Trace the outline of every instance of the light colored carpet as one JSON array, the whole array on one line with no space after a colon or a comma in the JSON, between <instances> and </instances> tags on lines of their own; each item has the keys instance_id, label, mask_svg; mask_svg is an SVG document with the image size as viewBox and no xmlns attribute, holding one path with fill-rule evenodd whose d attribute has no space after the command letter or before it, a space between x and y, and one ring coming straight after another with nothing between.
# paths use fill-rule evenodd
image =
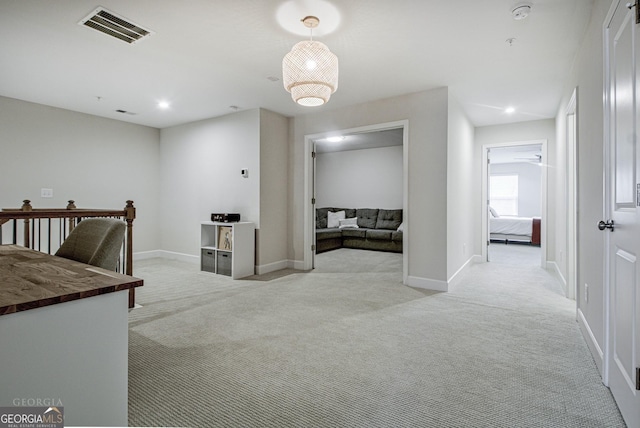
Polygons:
<instances>
[{"instance_id":1,"label":"light colored carpet","mask_svg":"<svg viewBox=\"0 0 640 428\"><path fill-rule=\"evenodd\" d=\"M473 265L450 293L432 293L401 285L401 256L371 264L371 260L387 253L336 250L319 255L318 271L288 274L269 281L253 280L238 281L198 271L196 266L164 260L148 260L137 263L135 274L146 280L136 297L143 307L130 312L129 422L131 426L262 427L621 427L625 426L608 389L602 385L596 368L576 325L574 304L559 295L559 286L548 272L534 267L491 264ZM344 272L329 272L334 263Z\"/></svg>"},{"instance_id":2,"label":"light colored carpet","mask_svg":"<svg viewBox=\"0 0 640 428\"><path fill-rule=\"evenodd\" d=\"M541 266L541 247L514 243L506 244L498 242L489 244L489 260L494 263L536 266Z\"/></svg>"}]
</instances>

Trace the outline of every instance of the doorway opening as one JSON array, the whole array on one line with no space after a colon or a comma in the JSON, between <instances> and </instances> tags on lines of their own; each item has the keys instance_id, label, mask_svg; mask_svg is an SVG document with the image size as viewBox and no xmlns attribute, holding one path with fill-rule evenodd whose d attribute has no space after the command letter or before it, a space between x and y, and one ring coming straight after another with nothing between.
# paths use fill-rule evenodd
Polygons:
<instances>
[{"instance_id":1,"label":"doorway opening","mask_svg":"<svg viewBox=\"0 0 640 428\"><path fill-rule=\"evenodd\" d=\"M484 205L482 223L482 259L485 261L546 267L546 223L547 197L546 193L547 173L547 140L528 141L483 145L483 181L482 188Z\"/></svg>"},{"instance_id":2,"label":"doorway opening","mask_svg":"<svg viewBox=\"0 0 640 428\"><path fill-rule=\"evenodd\" d=\"M361 208L384 209L390 210L401 209L403 231L401 244L402 254L394 253L395 257L401 256L402 278L406 284L408 267L408 202L407 198L408 168L407 143L408 137L408 121L399 121L363 127L329 131L305 136L305 188L304 243L304 268L310 270L316 268L316 208L328 207L357 209ZM386 175L380 164L377 171L362 172L359 178L358 171L358 158L367 157L375 162L382 162L385 155L394 159L392 183L388 186L380 181ZM358 183L362 192L356 199L351 200L348 195L348 187ZM378 177L366 179L376 183L368 188L357 181L367 174L374 174ZM326 161L323 166L317 166L318 159L324 157ZM394 143L384 142L390 138L394 139ZM336 148L341 144L344 150ZM324 175L318 178L319 171Z\"/></svg>"}]
</instances>

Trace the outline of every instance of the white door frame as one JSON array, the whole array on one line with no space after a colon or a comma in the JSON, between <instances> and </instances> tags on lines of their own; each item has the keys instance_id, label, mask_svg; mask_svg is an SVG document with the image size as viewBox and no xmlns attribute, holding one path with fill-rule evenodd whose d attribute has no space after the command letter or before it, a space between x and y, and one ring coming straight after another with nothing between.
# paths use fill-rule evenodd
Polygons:
<instances>
[{"instance_id":1,"label":"white door frame","mask_svg":"<svg viewBox=\"0 0 640 428\"><path fill-rule=\"evenodd\" d=\"M409 171L408 158L408 143L409 123L408 119L391 122L339 130L333 130L304 136L304 166L305 170L304 199L303 270L312 270L314 253L311 246L315 243L315 207L311 199L315 197L313 193L313 185L314 175L312 153L315 140L338 134L349 134L370 132L401 128L403 129L403 245L403 283L407 285L408 271L408 244L410 237L409 232L410 228L409 217L408 182Z\"/></svg>"},{"instance_id":2,"label":"white door frame","mask_svg":"<svg viewBox=\"0 0 640 428\"><path fill-rule=\"evenodd\" d=\"M566 213L566 228L567 232L566 239L566 286L565 293L567 298L575 300L577 295L577 275L578 269L577 264L579 247L578 242L577 225L578 219L577 215L578 199L577 160L578 140L577 87L573 92L566 109L566 198L567 202Z\"/></svg>"},{"instance_id":3,"label":"white door frame","mask_svg":"<svg viewBox=\"0 0 640 428\"><path fill-rule=\"evenodd\" d=\"M483 145L482 174L482 209L481 258L483 262L488 262L488 243L490 239L488 225L488 211L489 207L488 194L489 150L492 148L517 146L528 145L542 145L542 159L543 163L547 163L547 139L540 140L534 140L487 144ZM541 173L541 267L546 269L547 265L546 250L546 234L548 217L547 212L547 183L548 167L543 166Z\"/></svg>"}]
</instances>

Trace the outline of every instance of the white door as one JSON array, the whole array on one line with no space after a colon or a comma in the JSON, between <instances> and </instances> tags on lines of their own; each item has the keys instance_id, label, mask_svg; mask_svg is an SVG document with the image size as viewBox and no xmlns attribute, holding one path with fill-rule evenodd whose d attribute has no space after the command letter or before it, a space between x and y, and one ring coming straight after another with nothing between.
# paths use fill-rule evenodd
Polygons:
<instances>
[{"instance_id":1,"label":"white door","mask_svg":"<svg viewBox=\"0 0 640 428\"><path fill-rule=\"evenodd\" d=\"M617 8L608 25L609 91L610 137L607 206L611 221L599 225L607 235L607 251L609 267L609 322L608 383L628 426L640 427L640 397L638 371L640 364L640 303L638 262L637 258L640 253L639 203L640 189L637 172L639 167L637 144L638 121L636 109L638 97L637 78L637 52L639 48L635 18L635 8L629 9L624 2L617 2Z\"/></svg>"}]
</instances>

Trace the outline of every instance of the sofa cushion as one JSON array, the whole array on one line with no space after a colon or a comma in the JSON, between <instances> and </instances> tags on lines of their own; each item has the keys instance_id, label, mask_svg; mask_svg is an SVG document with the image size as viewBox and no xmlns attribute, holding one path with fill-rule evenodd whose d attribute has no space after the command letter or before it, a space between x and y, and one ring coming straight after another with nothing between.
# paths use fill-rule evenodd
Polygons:
<instances>
[{"instance_id":1,"label":"sofa cushion","mask_svg":"<svg viewBox=\"0 0 640 428\"><path fill-rule=\"evenodd\" d=\"M345 211L345 218L352 218L356 217L356 209L350 208L335 208L331 211Z\"/></svg>"},{"instance_id":2,"label":"sofa cushion","mask_svg":"<svg viewBox=\"0 0 640 428\"><path fill-rule=\"evenodd\" d=\"M367 229L366 233L366 237L367 239L376 240L387 240L387 241L391 240L391 237L392 231L388 230L368 229Z\"/></svg>"},{"instance_id":3,"label":"sofa cushion","mask_svg":"<svg viewBox=\"0 0 640 428\"><path fill-rule=\"evenodd\" d=\"M326 208L317 208L316 211L316 229L322 229L327 228L327 221L328 211L334 211L334 209L329 207L324 207Z\"/></svg>"},{"instance_id":4,"label":"sofa cushion","mask_svg":"<svg viewBox=\"0 0 640 428\"><path fill-rule=\"evenodd\" d=\"M335 238L341 238L342 236L342 230L338 228L325 228L323 229L316 229L316 240L330 239Z\"/></svg>"},{"instance_id":5,"label":"sofa cushion","mask_svg":"<svg viewBox=\"0 0 640 428\"><path fill-rule=\"evenodd\" d=\"M344 228L346 229L341 229L342 235L343 237L348 238L346 237L353 238L362 238L364 239L366 235L366 230L362 229L348 228Z\"/></svg>"},{"instance_id":6,"label":"sofa cushion","mask_svg":"<svg viewBox=\"0 0 640 428\"><path fill-rule=\"evenodd\" d=\"M393 231L391 234L391 240L397 242L402 242L403 238L403 232L401 231Z\"/></svg>"},{"instance_id":7,"label":"sofa cushion","mask_svg":"<svg viewBox=\"0 0 640 428\"><path fill-rule=\"evenodd\" d=\"M402 209L390 210L383 209L379 209L375 229L381 229L396 230L402 222Z\"/></svg>"},{"instance_id":8,"label":"sofa cushion","mask_svg":"<svg viewBox=\"0 0 640 428\"><path fill-rule=\"evenodd\" d=\"M356 209L356 217L358 217L358 225L360 228L364 228L375 229L376 225L378 213L379 209L369 209L366 208L362 209Z\"/></svg>"}]
</instances>

